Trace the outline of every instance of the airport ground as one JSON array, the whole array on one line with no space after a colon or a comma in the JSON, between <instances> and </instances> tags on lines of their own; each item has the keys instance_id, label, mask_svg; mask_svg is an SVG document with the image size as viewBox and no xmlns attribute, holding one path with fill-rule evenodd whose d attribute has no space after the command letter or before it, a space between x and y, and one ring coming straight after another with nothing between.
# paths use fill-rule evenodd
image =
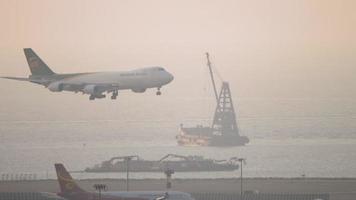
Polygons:
<instances>
[{"instance_id":1,"label":"airport ground","mask_svg":"<svg viewBox=\"0 0 356 200\"><path fill-rule=\"evenodd\" d=\"M250 178L248 179L244 179L244 191L258 191L261 193L329 193L331 200L356 200L356 178L352 179L347 179L341 178L337 179L321 178L300 178L296 179L266 178ZM190 193L236 193L240 192L240 179L174 179L172 183L173 185L173 190L182 191ZM0 192L51 192L55 193L59 191L59 187L56 180L37 180L35 181L4 181L0 182ZM104 180L78 180L78 184L84 189L90 191L94 191L93 185L96 183L101 183L106 184L111 191L115 191L126 190L126 180L106 179ZM130 190L164 190L166 183L164 179L146 179L142 180L130 180Z\"/></svg>"}]
</instances>

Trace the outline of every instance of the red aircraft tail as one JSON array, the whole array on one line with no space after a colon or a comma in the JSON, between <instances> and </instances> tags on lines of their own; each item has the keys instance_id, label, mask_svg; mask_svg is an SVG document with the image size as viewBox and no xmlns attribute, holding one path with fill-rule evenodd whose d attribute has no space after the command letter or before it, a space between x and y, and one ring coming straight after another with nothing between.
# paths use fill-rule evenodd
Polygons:
<instances>
[{"instance_id":1,"label":"red aircraft tail","mask_svg":"<svg viewBox=\"0 0 356 200\"><path fill-rule=\"evenodd\" d=\"M55 164L55 167L60 188L62 194L82 193L85 192L84 190L79 187L68 172L65 168L63 164Z\"/></svg>"}]
</instances>

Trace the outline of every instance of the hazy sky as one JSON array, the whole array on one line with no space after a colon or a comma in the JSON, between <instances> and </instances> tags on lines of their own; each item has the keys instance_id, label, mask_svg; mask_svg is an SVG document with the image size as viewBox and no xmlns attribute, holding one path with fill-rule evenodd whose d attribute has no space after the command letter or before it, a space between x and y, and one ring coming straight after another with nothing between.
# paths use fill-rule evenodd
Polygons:
<instances>
[{"instance_id":1,"label":"hazy sky","mask_svg":"<svg viewBox=\"0 0 356 200\"><path fill-rule=\"evenodd\" d=\"M235 94L240 97L289 97L306 98L310 97L335 98L341 97L352 98L356 96L356 82L355 78L356 66L356 1L352 0L217 0L181 0L177 1L163 0L144 1L132 0L60 0L56 1L42 0L0 0L0 75L28 76L29 71L21 48L32 47L55 72L110 71L157 65L163 66L175 75L175 81L169 86L173 91L198 90L206 79L204 51L209 51L212 55L213 63L219 70L223 78L230 81ZM3 85L11 82L2 80Z\"/></svg>"}]
</instances>

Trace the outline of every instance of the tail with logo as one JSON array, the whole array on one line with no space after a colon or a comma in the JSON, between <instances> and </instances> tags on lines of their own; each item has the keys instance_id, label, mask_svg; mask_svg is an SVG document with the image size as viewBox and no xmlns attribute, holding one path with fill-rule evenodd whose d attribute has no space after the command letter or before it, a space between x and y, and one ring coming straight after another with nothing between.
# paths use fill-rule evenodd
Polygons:
<instances>
[{"instance_id":1,"label":"tail with logo","mask_svg":"<svg viewBox=\"0 0 356 200\"><path fill-rule=\"evenodd\" d=\"M42 61L40 57L38 57L36 53L30 48L25 48L24 51L31 73L35 76L45 76L54 75L55 73Z\"/></svg>"},{"instance_id":2,"label":"tail with logo","mask_svg":"<svg viewBox=\"0 0 356 200\"><path fill-rule=\"evenodd\" d=\"M65 168L63 164L55 164L55 167L60 188L62 194L66 194L81 193L85 192L84 190L79 187L68 172Z\"/></svg>"}]
</instances>

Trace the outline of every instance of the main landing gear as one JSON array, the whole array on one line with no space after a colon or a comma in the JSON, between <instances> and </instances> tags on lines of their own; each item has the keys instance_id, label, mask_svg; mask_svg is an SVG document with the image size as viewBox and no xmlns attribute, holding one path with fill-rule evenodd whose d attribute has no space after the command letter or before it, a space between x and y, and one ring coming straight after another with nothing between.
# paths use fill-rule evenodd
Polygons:
<instances>
[{"instance_id":1,"label":"main landing gear","mask_svg":"<svg viewBox=\"0 0 356 200\"><path fill-rule=\"evenodd\" d=\"M89 96L89 100L95 100L97 97L99 99L107 97L105 96L107 95L100 94L98 95L91 95Z\"/></svg>"},{"instance_id":2,"label":"main landing gear","mask_svg":"<svg viewBox=\"0 0 356 200\"><path fill-rule=\"evenodd\" d=\"M118 91L116 90L117 91L113 91L112 94L111 99L114 100L116 99L118 95Z\"/></svg>"},{"instance_id":3,"label":"main landing gear","mask_svg":"<svg viewBox=\"0 0 356 200\"><path fill-rule=\"evenodd\" d=\"M156 92L156 96L157 94L158 96L162 94L160 90L160 87L156 89L159 90Z\"/></svg>"}]
</instances>

